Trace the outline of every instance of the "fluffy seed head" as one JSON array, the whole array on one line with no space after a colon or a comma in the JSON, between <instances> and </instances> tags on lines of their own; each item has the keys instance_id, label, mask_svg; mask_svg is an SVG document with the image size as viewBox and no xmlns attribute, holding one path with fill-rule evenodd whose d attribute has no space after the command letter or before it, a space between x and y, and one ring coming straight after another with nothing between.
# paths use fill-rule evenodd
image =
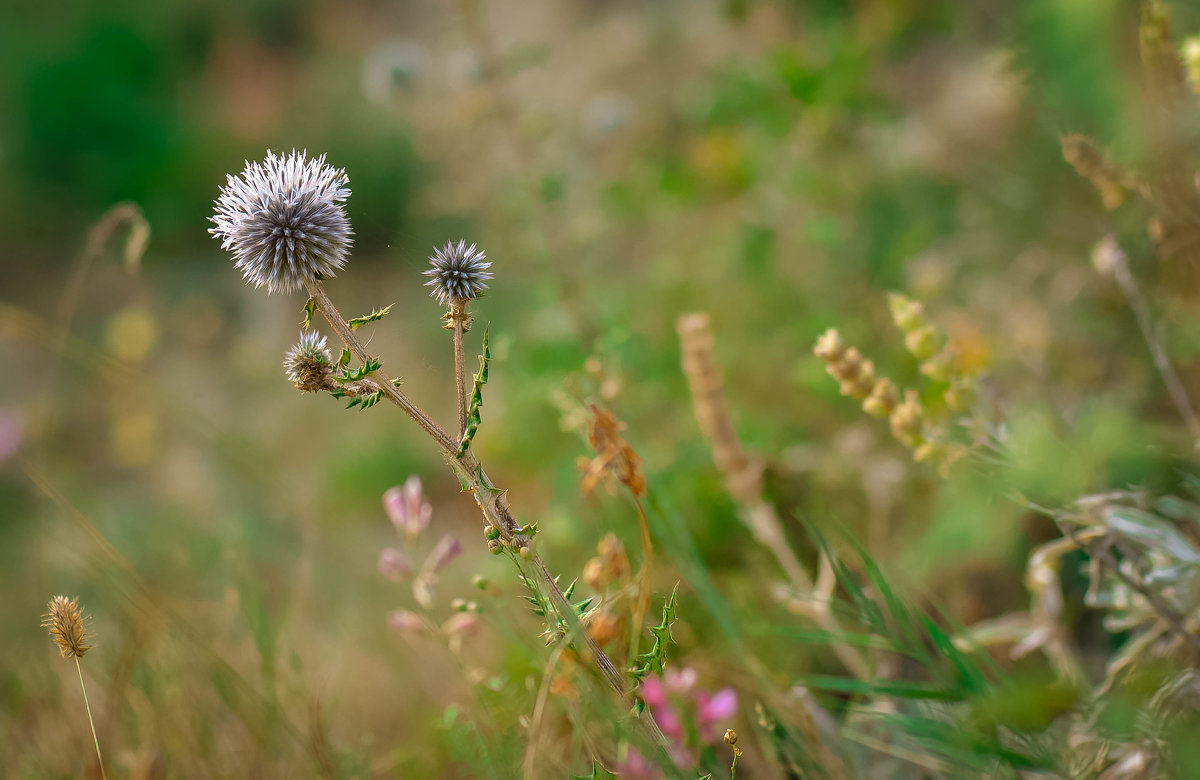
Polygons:
<instances>
[{"instance_id":1,"label":"fluffy seed head","mask_svg":"<svg viewBox=\"0 0 1200 780\"><path fill-rule=\"evenodd\" d=\"M88 638L86 634L82 612L77 599L60 595L55 597L49 602L47 614L43 616L41 625L48 630L54 642L58 647L63 658L75 659L83 657L92 646L87 643Z\"/></svg>"},{"instance_id":2,"label":"fluffy seed head","mask_svg":"<svg viewBox=\"0 0 1200 780\"><path fill-rule=\"evenodd\" d=\"M314 330L302 331L298 342L285 354L284 367L286 376L295 386L303 390L312 388L319 383L319 379L332 370L333 357L326 345L326 338Z\"/></svg>"},{"instance_id":3,"label":"fluffy seed head","mask_svg":"<svg viewBox=\"0 0 1200 780\"><path fill-rule=\"evenodd\" d=\"M462 239L456 244L449 242L442 248L435 248L435 254L429 258L432 267L423 273L432 278L425 285L432 288L431 295L444 305L455 299L473 299L479 297L487 287L486 281L494 275L487 270L492 263L485 260L485 253L474 244L467 246Z\"/></svg>"},{"instance_id":4,"label":"fluffy seed head","mask_svg":"<svg viewBox=\"0 0 1200 780\"><path fill-rule=\"evenodd\" d=\"M269 150L263 162L249 162L240 176L229 175L215 203L215 215L209 218L216 226L208 231L234 256L236 269L241 271L246 282L269 292L293 292L302 288L305 281L332 277L344 267L352 241L352 231L342 203L350 194L346 172L326 164L324 155L310 159L304 151L278 156Z\"/></svg>"}]
</instances>

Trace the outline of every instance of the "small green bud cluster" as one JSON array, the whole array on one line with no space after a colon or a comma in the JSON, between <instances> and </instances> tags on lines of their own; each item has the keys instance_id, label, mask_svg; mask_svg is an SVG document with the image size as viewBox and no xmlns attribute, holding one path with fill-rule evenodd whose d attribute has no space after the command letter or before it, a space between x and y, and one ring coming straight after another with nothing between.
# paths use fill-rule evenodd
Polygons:
<instances>
[{"instance_id":1,"label":"small green bud cluster","mask_svg":"<svg viewBox=\"0 0 1200 780\"><path fill-rule=\"evenodd\" d=\"M914 389L903 390L903 397L890 378L877 376L873 362L865 358L857 348L847 345L837 329L831 328L819 337L814 347L814 354L826 363L827 372L839 382L841 394L860 402L864 411L871 416L888 420L892 435L913 452L914 460L935 465L944 471L966 451L962 445L948 440L943 422L947 412L965 412L974 405L975 379L959 369L944 334L928 321L920 303L900 294L889 294L889 305L894 321L903 333L906 350L920 361L920 370L934 385L936 405L932 410L923 406L920 393Z\"/></svg>"}]
</instances>

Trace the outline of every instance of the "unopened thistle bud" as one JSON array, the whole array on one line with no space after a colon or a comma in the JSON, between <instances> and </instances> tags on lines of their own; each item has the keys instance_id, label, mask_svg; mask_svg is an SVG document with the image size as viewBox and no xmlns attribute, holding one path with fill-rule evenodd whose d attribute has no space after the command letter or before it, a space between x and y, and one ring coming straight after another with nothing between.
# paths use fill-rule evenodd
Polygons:
<instances>
[{"instance_id":1,"label":"unopened thistle bud","mask_svg":"<svg viewBox=\"0 0 1200 780\"><path fill-rule=\"evenodd\" d=\"M327 346L327 339L314 330L302 331L298 342L286 353L284 361L285 376L300 391L313 392L325 389L332 374L333 357Z\"/></svg>"},{"instance_id":2,"label":"unopened thistle bud","mask_svg":"<svg viewBox=\"0 0 1200 780\"><path fill-rule=\"evenodd\" d=\"M43 617L42 626L48 630L62 657L70 659L82 658L92 647L88 642L82 611L76 598L69 599L65 596L60 595L55 597L48 603L48 611Z\"/></svg>"},{"instance_id":3,"label":"unopened thistle bud","mask_svg":"<svg viewBox=\"0 0 1200 780\"><path fill-rule=\"evenodd\" d=\"M486 281L494 275L487 270L492 264L485 260L485 253L474 244L468 246L461 240L456 244L449 242L442 248L435 248L435 254L428 258L432 267L423 274L432 277L425 285L432 288L430 294L445 306L454 300L467 300L479 297L487 287Z\"/></svg>"},{"instance_id":4,"label":"unopened thistle bud","mask_svg":"<svg viewBox=\"0 0 1200 780\"><path fill-rule=\"evenodd\" d=\"M298 291L306 282L335 276L345 265L352 242L352 231L342 203L350 194L346 172L326 164L324 155L309 159L306 152L293 152L285 157L269 151L264 162L247 163L240 177L230 175L215 203L215 215L209 218L216 226L208 231L234 256L236 269L241 271L246 282L259 288L266 287L269 293Z\"/></svg>"}]
</instances>

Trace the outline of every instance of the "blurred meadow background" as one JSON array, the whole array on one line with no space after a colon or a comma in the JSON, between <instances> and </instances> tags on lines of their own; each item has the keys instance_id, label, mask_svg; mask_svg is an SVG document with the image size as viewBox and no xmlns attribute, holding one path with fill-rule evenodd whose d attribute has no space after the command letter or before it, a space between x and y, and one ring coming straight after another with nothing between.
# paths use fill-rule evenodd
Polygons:
<instances>
[{"instance_id":1,"label":"blurred meadow background","mask_svg":"<svg viewBox=\"0 0 1200 780\"><path fill-rule=\"evenodd\" d=\"M1193 85L1200 81L1200 10L1188 3L1123 0L739 0L642 3L588 0L84 2L7 5L0 41L0 593L0 775L16 778L100 777L77 680L38 622L53 594L79 596L96 646L81 663L108 777L339 777L727 777L737 730L737 777L1193 776L1200 752L1182 736L1196 726L1197 506L1196 429L1168 388L1156 348L1184 393L1200 399L1200 217ZM207 229L218 187L268 150L323 153L349 176L353 258L327 289L348 316L396 305L359 333L411 396L448 427L455 415L452 344L421 276L435 245L463 238L484 248L496 277L474 309L468 364L488 323L492 361L475 449L563 584L585 574L574 597L595 596L589 628L624 658L630 614L620 597L642 564L638 514L624 487L584 486L590 404L612 411L641 460L654 553L649 629L677 586L665 679L694 703L686 766L637 767L604 692L559 641L547 647L509 556L489 556L477 508L418 429L386 403L363 411L291 388L280 366L301 322L304 294L268 296L245 285ZM891 291L918 302L960 377L970 379L972 429L941 412L952 452L922 459L838 387L812 346L832 326L900 387L917 387L934 422L949 379L924 377L888 305ZM404 574L380 568L380 549L402 546L380 497L417 474L433 517L409 554L421 556L447 534L461 544L421 606ZM679 318L695 312L715 370L741 451L722 456L682 368ZM806 575L818 577L839 609L813 609L778 545L759 543L752 522L766 505ZM405 631L396 610L439 628Z\"/></svg>"}]
</instances>

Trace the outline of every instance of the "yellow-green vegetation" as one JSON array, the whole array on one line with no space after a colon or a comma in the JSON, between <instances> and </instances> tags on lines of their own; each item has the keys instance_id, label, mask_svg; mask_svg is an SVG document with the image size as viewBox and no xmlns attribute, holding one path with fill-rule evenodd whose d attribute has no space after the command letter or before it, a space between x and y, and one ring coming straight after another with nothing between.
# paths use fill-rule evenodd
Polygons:
<instances>
[{"instance_id":1,"label":"yellow-green vegetation","mask_svg":"<svg viewBox=\"0 0 1200 780\"><path fill-rule=\"evenodd\" d=\"M124 0L17 7L0 22L0 366L0 776L20 780L77 777L567 778L1190 777L1200 774L1200 417L1200 11L1185 1L668 0L664 2L163 3Z\"/></svg>"}]
</instances>

